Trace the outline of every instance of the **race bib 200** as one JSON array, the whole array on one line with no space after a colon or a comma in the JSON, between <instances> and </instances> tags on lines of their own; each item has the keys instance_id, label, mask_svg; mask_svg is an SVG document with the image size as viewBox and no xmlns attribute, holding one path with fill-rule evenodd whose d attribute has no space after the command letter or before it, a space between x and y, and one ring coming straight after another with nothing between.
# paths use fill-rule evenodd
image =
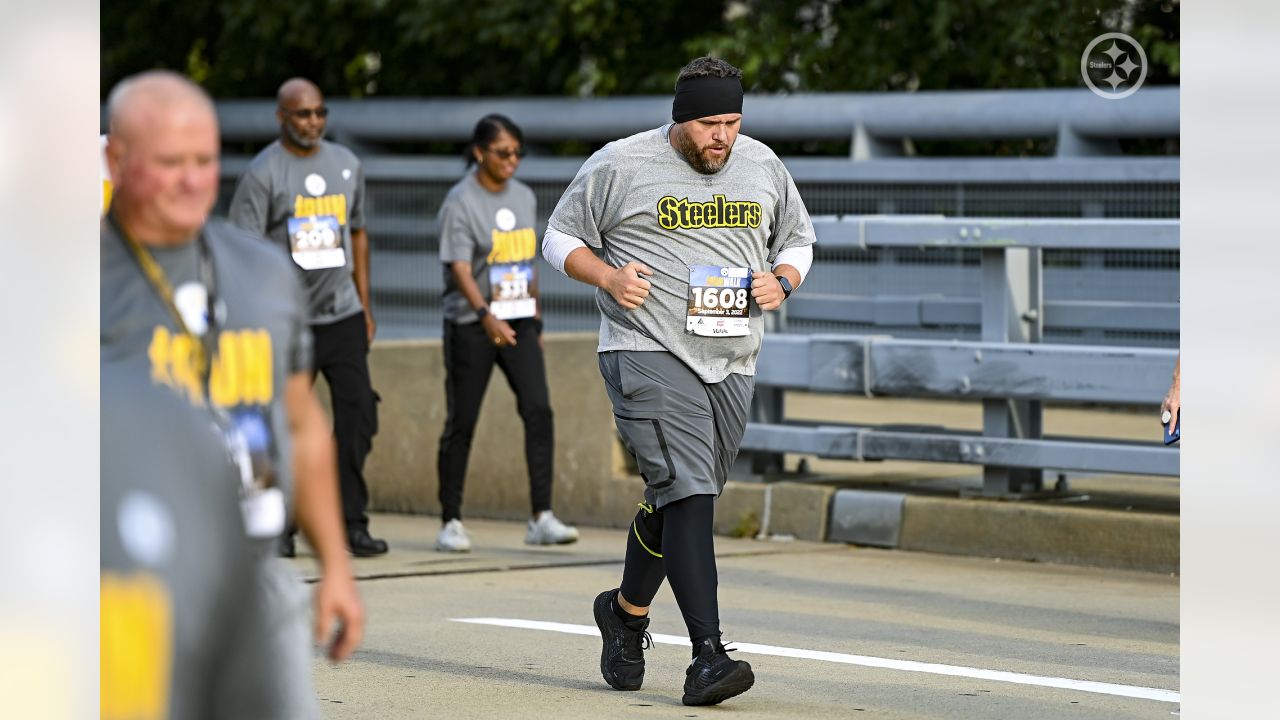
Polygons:
<instances>
[{"instance_id":1,"label":"race bib 200","mask_svg":"<svg viewBox=\"0 0 1280 720\"><path fill-rule=\"evenodd\" d=\"M299 266L307 270L338 268L345 266L346 258L342 240L341 227L336 217L331 215L289 218L288 225L292 257Z\"/></svg>"},{"instance_id":2,"label":"race bib 200","mask_svg":"<svg viewBox=\"0 0 1280 720\"><path fill-rule=\"evenodd\" d=\"M740 337L750 334L749 317L751 274L750 268L698 265L689 267L689 286L686 322L686 331L692 334L707 337Z\"/></svg>"}]
</instances>

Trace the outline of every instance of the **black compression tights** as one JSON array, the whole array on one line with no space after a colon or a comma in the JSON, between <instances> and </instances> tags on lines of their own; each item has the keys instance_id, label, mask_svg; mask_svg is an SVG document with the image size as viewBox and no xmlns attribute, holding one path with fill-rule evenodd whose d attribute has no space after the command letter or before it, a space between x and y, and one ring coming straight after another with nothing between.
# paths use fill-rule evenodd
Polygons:
<instances>
[{"instance_id":1,"label":"black compression tights","mask_svg":"<svg viewBox=\"0 0 1280 720\"><path fill-rule=\"evenodd\" d=\"M695 495L668 504L659 510L641 509L628 532L626 559L620 593L631 604L643 607L650 605L665 576L670 582L673 594L682 613L691 639L696 647L703 638L720 636L717 593L718 581L713 542L714 495Z\"/></svg>"}]
</instances>

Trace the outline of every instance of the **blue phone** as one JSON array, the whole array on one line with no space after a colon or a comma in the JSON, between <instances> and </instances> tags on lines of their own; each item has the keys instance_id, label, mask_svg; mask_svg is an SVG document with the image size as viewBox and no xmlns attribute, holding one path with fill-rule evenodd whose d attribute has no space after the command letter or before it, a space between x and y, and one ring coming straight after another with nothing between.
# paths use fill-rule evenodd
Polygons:
<instances>
[{"instance_id":1,"label":"blue phone","mask_svg":"<svg viewBox=\"0 0 1280 720\"><path fill-rule=\"evenodd\" d=\"M1170 445L1176 443L1180 440L1180 434L1181 412L1179 412L1179 416L1176 425L1174 425L1171 433L1170 425L1167 423L1163 424L1164 434L1164 445Z\"/></svg>"}]
</instances>

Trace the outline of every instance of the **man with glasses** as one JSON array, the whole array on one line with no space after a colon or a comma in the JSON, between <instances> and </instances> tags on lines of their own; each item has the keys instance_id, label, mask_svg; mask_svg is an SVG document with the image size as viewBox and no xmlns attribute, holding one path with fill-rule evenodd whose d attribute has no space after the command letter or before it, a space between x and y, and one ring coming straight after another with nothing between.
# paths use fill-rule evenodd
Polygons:
<instances>
[{"instance_id":1,"label":"man with glasses","mask_svg":"<svg viewBox=\"0 0 1280 720\"><path fill-rule=\"evenodd\" d=\"M369 495L362 471L377 427L376 395L371 385L367 356L376 328L369 301L369 245L364 216L364 178L359 160L349 149L323 139L328 111L320 89L309 80L294 77L281 85L277 95L281 137L256 156L236 189L230 208L231 221L288 249L300 273L308 296L308 320L314 339L316 372L323 373L331 391L342 503L349 548L359 558L387 553L387 543L370 535L366 510ZM292 533L284 534L280 553L291 558L295 552Z\"/></svg>"}]
</instances>

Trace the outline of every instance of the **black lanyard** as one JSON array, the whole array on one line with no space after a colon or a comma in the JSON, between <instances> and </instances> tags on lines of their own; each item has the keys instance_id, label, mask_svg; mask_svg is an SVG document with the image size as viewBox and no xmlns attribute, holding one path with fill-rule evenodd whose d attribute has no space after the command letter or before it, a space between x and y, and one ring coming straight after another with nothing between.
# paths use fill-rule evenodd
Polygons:
<instances>
[{"instance_id":1,"label":"black lanyard","mask_svg":"<svg viewBox=\"0 0 1280 720\"><path fill-rule=\"evenodd\" d=\"M207 328L201 337L190 330L175 303L173 287L159 264L148 249L127 234L111 214L108 218L135 260L143 276L174 319L178 327L188 338L194 348L200 349L193 353L193 362L206 396L209 397L209 388L212 366L220 325L219 318L216 273L211 252L203 228L198 233L195 240L198 250L198 277L206 291Z\"/></svg>"}]
</instances>

